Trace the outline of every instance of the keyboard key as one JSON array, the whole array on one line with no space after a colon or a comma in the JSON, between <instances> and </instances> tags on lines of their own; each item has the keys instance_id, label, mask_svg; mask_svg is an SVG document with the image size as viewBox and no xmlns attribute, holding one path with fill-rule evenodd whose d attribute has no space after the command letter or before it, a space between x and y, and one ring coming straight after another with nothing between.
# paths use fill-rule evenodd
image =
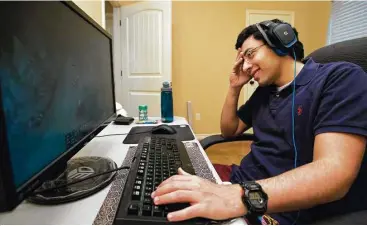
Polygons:
<instances>
[{"instance_id":1,"label":"keyboard key","mask_svg":"<svg viewBox=\"0 0 367 226\"><path fill-rule=\"evenodd\" d=\"M152 199L150 198L144 198L143 203L146 204L151 204L152 203Z\"/></svg>"},{"instance_id":2,"label":"keyboard key","mask_svg":"<svg viewBox=\"0 0 367 226\"><path fill-rule=\"evenodd\" d=\"M151 196L151 192L145 192L144 196L147 198L150 198Z\"/></svg>"},{"instance_id":3,"label":"keyboard key","mask_svg":"<svg viewBox=\"0 0 367 226\"><path fill-rule=\"evenodd\" d=\"M140 191L133 191L132 198L134 200L140 200Z\"/></svg>"},{"instance_id":4,"label":"keyboard key","mask_svg":"<svg viewBox=\"0 0 367 226\"><path fill-rule=\"evenodd\" d=\"M137 185L141 185L142 183L142 181L140 180L136 180L135 183Z\"/></svg>"},{"instance_id":5,"label":"keyboard key","mask_svg":"<svg viewBox=\"0 0 367 226\"><path fill-rule=\"evenodd\" d=\"M136 190L140 191L141 190L141 186L140 185L136 185L135 187L134 185L134 190Z\"/></svg>"},{"instance_id":6,"label":"keyboard key","mask_svg":"<svg viewBox=\"0 0 367 226\"><path fill-rule=\"evenodd\" d=\"M146 187L145 190L147 192L152 192L153 188L152 190L152 187Z\"/></svg>"},{"instance_id":7,"label":"keyboard key","mask_svg":"<svg viewBox=\"0 0 367 226\"><path fill-rule=\"evenodd\" d=\"M143 205L142 212L143 210L143 215L146 216L151 216L151 210L152 210L150 205Z\"/></svg>"},{"instance_id":8,"label":"keyboard key","mask_svg":"<svg viewBox=\"0 0 367 226\"><path fill-rule=\"evenodd\" d=\"M157 183L160 184L162 182L162 178L161 177L157 178L156 176L155 183L156 185Z\"/></svg>"},{"instance_id":9,"label":"keyboard key","mask_svg":"<svg viewBox=\"0 0 367 226\"><path fill-rule=\"evenodd\" d=\"M138 215L139 210L139 206L136 204L130 204L130 206L128 208L128 214L133 215Z\"/></svg>"},{"instance_id":10,"label":"keyboard key","mask_svg":"<svg viewBox=\"0 0 367 226\"><path fill-rule=\"evenodd\" d=\"M161 207L159 206L157 206L153 205L153 216L160 217L162 217L163 211Z\"/></svg>"}]
</instances>

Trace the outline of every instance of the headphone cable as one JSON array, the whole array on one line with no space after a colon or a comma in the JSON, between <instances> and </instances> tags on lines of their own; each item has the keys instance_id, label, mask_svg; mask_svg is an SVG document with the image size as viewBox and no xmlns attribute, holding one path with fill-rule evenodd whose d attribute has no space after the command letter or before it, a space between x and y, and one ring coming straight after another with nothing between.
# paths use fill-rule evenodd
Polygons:
<instances>
[{"instance_id":1,"label":"headphone cable","mask_svg":"<svg viewBox=\"0 0 367 226\"><path fill-rule=\"evenodd\" d=\"M295 103L296 85L296 57L294 48L293 47L294 63L294 77L293 84L292 101L292 136L294 151L295 155L294 162L294 168L298 167L297 166L298 151L297 151L295 135Z\"/></svg>"},{"instance_id":2,"label":"headphone cable","mask_svg":"<svg viewBox=\"0 0 367 226\"><path fill-rule=\"evenodd\" d=\"M295 103L296 85L296 56L294 48L292 48L294 57L294 78L293 83L292 102L292 135L294 150L295 155L294 162L294 168L298 167L297 166L298 151L297 150L295 136ZM298 210L297 216L294 222L293 221L293 225L296 223L299 218L301 210Z\"/></svg>"}]
</instances>

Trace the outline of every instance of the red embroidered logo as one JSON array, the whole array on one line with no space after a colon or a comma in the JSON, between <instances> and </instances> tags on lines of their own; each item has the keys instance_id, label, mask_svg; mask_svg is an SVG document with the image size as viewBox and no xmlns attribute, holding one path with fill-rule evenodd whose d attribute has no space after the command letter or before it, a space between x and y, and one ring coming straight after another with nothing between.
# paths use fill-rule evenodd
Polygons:
<instances>
[{"instance_id":1,"label":"red embroidered logo","mask_svg":"<svg viewBox=\"0 0 367 226\"><path fill-rule=\"evenodd\" d=\"M273 218L268 215L263 215L261 219L261 224L264 225L279 225L279 222Z\"/></svg>"},{"instance_id":2,"label":"red embroidered logo","mask_svg":"<svg viewBox=\"0 0 367 226\"><path fill-rule=\"evenodd\" d=\"M303 111L302 105L300 106L298 106L297 111L298 116L302 115Z\"/></svg>"}]
</instances>

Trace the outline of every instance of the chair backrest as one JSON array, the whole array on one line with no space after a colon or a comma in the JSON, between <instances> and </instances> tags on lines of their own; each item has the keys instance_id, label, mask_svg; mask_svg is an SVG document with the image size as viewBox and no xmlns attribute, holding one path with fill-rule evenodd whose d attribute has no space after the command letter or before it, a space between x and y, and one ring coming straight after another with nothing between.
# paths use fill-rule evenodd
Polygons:
<instances>
[{"instance_id":1,"label":"chair backrest","mask_svg":"<svg viewBox=\"0 0 367 226\"><path fill-rule=\"evenodd\" d=\"M326 46L316 50L306 57L312 57L314 61L320 63L324 63L340 61L345 61L353 63L359 65L367 73L367 36L362 38L354 39L341 42ZM367 224L367 209L362 211L349 213L342 215L336 216L329 218L325 218L319 221L313 223L318 225L329 224ZM365 155L364 161L367 161L367 156ZM360 170L366 170L365 168Z\"/></svg>"},{"instance_id":2,"label":"chair backrest","mask_svg":"<svg viewBox=\"0 0 367 226\"><path fill-rule=\"evenodd\" d=\"M364 71L367 72L367 37L360 38L344 41L326 46L316 50L307 56L312 57L314 61L320 63L324 63L340 61L345 61L353 63L358 65L363 68Z\"/></svg>"}]
</instances>

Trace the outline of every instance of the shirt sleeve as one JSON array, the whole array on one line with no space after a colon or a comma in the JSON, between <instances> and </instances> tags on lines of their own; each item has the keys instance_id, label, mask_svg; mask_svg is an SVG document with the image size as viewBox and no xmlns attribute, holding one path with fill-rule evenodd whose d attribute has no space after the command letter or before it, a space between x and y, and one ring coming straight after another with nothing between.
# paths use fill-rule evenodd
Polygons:
<instances>
[{"instance_id":1,"label":"shirt sleeve","mask_svg":"<svg viewBox=\"0 0 367 226\"><path fill-rule=\"evenodd\" d=\"M255 108L254 103L256 103L255 99L258 99L259 97L260 87L258 87L253 94L246 102L246 103L241 106L240 107L237 112L237 116L250 128L252 127L252 114Z\"/></svg>"},{"instance_id":2,"label":"shirt sleeve","mask_svg":"<svg viewBox=\"0 0 367 226\"><path fill-rule=\"evenodd\" d=\"M252 118L251 105L249 100L239 108L237 112L237 115L241 121L246 124L249 128L252 127Z\"/></svg>"},{"instance_id":3,"label":"shirt sleeve","mask_svg":"<svg viewBox=\"0 0 367 226\"><path fill-rule=\"evenodd\" d=\"M353 64L349 64L342 68L334 70L329 76L324 84L322 93L320 97L320 104L314 122L314 131L315 135L327 132L339 132L350 133L365 136L367 136L367 74L359 67Z\"/></svg>"}]
</instances>

